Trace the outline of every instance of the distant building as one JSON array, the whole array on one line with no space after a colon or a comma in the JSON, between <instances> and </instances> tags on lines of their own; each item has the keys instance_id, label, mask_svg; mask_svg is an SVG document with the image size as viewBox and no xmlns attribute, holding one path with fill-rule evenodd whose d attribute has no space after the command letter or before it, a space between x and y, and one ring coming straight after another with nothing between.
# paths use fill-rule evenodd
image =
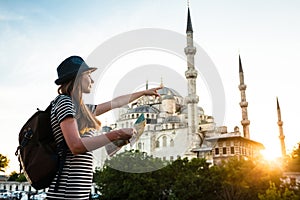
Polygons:
<instances>
[{"instance_id":1,"label":"distant building","mask_svg":"<svg viewBox=\"0 0 300 200\"><path fill-rule=\"evenodd\" d=\"M5 175L0 175L0 182L5 181L9 178Z\"/></svg>"}]
</instances>

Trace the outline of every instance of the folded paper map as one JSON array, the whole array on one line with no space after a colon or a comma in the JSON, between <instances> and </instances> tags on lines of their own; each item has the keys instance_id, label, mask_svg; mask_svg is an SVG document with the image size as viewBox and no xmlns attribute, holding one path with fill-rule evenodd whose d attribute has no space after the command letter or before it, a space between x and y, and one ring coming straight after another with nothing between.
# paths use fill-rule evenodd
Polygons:
<instances>
[{"instance_id":1,"label":"folded paper map","mask_svg":"<svg viewBox=\"0 0 300 200\"><path fill-rule=\"evenodd\" d=\"M133 126L133 127L135 130L134 134L133 135L129 141L131 146L131 148L140 137L143 134L145 126L146 126L146 121L143 113L142 113L135 122Z\"/></svg>"},{"instance_id":2,"label":"folded paper map","mask_svg":"<svg viewBox=\"0 0 300 200\"><path fill-rule=\"evenodd\" d=\"M109 156L112 156L122 148L122 146L126 145L126 144L130 143L131 148L132 147L140 137L143 134L146 123L146 120L143 113L137 118L133 126L134 132L134 133L130 140L117 140L106 145L105 147L107 152Z\"/></svg>"}]
</instances>

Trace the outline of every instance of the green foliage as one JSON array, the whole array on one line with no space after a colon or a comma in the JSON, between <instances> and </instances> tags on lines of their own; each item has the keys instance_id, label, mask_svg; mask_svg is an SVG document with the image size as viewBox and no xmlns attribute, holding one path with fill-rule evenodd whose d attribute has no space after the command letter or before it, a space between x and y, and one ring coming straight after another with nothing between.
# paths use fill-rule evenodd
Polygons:
<instances>
[{"instance_id":1,"label":"green foliage","mask_svg":"<svg viewBox=\"0 0 300 200\"><path fill-rule=\"evenodd\" d=\"M161 160L161 159L151 157L153 156L148 156L146 153L132 150L128 151L126 151L122 153L118 154L110 160L107 160L105 164L108 168L109 167L122 171L126 172L141 173L154 171L161 168L165 166L165 162L164 164Z\"/></svg>"},{"instance_id":2,"label":"green foliage","mask_svg":"<svg viewBox=\"0 0 300 200\"><path fill-rule=\"evenodd\" d=\"M27 180L23 173L21 173L20 175L19 173L18 179L17 177L16 181L21 182L26 182Z\"/></svg>"},{"instance_id":3,"label":"green foliage","mask_svg":"<svg viewBox=\"0 0 300 200\"><path fill-rule=\"evenodd\" d=\"M16 181L19 175L16 171L13 171L9 176L8 181Z\"/></svg>"},{"instance_id":4,"label":"green foliage","mask_svg":"<svg viewBox=\"0 0 300 200\"><path fill-rule=\"evenodd\" d=\"M5 156L1 154L0 155L0 170L1 172L5 172L5 168L8 166L9 162L8 158Z\"/></svg>"},{"instance_id":5,"label":"green foliage","mask_svg":"<svg viewBox=\"0 0 300 200\"><path fill-rule=\"evenodd\" d=\"M147 154L136 151L126 151L128 152L121 153L111 159L106 161L105 165L102 169L96 170L95 176L95 180L100 189L100 191L106 199L128 199L126 200L135 199L159 199L160 193L156 191L160 190L157 180L159 178L159 174L156 174L156 171L164 166L164 163L159 159L155 159L146 155ZM149 171L145 173L128 173L128 171L138 172ZM122 169L123 171L117 170Z\"/></svg>"},{"instance_id":6,"label":"green foliage","mask_svg":"<svg viewBox=\"0 0 300 200\"><path fill-rule=\"evenodd\" d=\"M216 197L215 191L217 191L220 185L218 182L218 177L213 173L209 169L209 167L205 159L193 159L190 161L186 158L182 159L178 159L172 163L162 170L165 174L165 178L169 178L169 191L172 191L172 195L174 199L186 200L191 199L215 199Z\"/></svg>"},{"instance_id":7,"label":"green foliage","mask_svg":"<svg viewBox=\"0 0 300 200\"><path fill-rule=\"evenodd\" d=\"M300 172L300 143L297 144L299 145L295 148L294 149L290 156L291 157L287 159L287 162L286 171L295 172Z\"/></svg>"},{"instance_id":8,"label":"green foliage","mask_svg":"<svg viewBox=\"0 0 300 200\"><path fill-rule=\"evenodd\" d=\"M294 192L289 190L288 188L284 188L284 191L282 191L276 187L275 183L270 182L270 186L269 187L264 194L258 194L258 196L259 200L297 200L300 198Z\"/></svg>"},{"instance_id":9,"label":"green foliage","mask_svg":"<svg viewBox=\"0 0 300 200\"><path fill-rule=\"evenodd\" d=\"M230 159L220 165L209 166L205 159L200 158L189 160L187 158L179 159L167 164L158 159L153 158L143 153L136 151L129 151L117 155L110 160L106 160L104 168L97 170L94 177L95 181L103 195L103 199L140 199L155 200L159 199L178 200L188 200L192 199L203 200L211 199L218 200L240 200L249 199L254 200L268 197L265 195L279 195L278 191L274 192L274 188L280 188L280 194L282 198L294 200L298 196L281 183L282 172L280 167L274 164L234 158ZM141 173L127 173L131 170ZM142 173L146 168L148 172ZM270 182L274 183L271 187ZM121 168L126 170L118 170Z\"/></svg>"},{"instance_id":10,"label":"green foliage","mask_svg":"<svg viewBox=\"0 0 300 200\"><path fill-rule=\"evenodd\" d=\"M20 174L15 171L13 171L9 176L8 181L12 181L25 182L27 181L26 178L23 173Z\"/></svg>"},{"instance_id":11,"label":"green foliage","mask_svg":"<svg viewBox=\"0 0 300 200\"><path fill-rule=\"evenodd\" d=\"M270 166L266 163L257 163L251 160L246 160L242 159L232 158L222 164L222 165L214 167L216 171L219 171L220 177L221 189L218 193L220 199L228 200L243 199L257 199L257 194L264 192L268 188L270 180L279 185L282 173L279 167Z\"/></svg>"}]
</instances>

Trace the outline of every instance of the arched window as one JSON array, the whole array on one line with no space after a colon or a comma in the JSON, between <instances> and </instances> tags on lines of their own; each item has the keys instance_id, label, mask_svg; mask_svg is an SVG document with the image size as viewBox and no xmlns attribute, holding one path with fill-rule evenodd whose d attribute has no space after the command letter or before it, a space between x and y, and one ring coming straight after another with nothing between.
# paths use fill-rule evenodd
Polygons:
<instances>
[{"instance_id":1,"label":"arched window","mask_svg":"<svg viewBox=\"0 0 300 200\"><path fill-rule=\"evenodd\" d=\"M170 141L170 146L173 147L174 147L174 140L172 138Z\"/></svg>"},{"instance_id":2,"label":"arched window","mask_svg":"<svg viewBox=\"0 0 300 200\"><path fill-rule=\"evenodd\" d=\"M161 146L166 147L167 145L167 137L165 136L163 136L162 140L163 138L163 145Z\"/></svg>"},{"instance_id":3,"label":"arched window","mask_svg":"<svg viewBox=\"0 0 300 200\"><path fill-rule=\"evenodd\" d=\"M160 144L159 140L157 140L156 143L156 148L159 148Z\"/></svg>"},{"instance_id":4,"label":"arched window","mask_svg":"<svg viewBox=\"0 0 300 200\"><path fill-rule=\"evenodd\" d=\"M138 144L138 149L142 149L142 143L140 141Z\"/></svg>"}]
</instances>

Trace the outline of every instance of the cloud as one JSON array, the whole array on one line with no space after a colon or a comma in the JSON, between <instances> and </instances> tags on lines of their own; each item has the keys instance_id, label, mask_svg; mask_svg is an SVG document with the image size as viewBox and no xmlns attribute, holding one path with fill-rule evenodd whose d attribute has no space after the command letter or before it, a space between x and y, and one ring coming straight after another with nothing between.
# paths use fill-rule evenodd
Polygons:
<instances>
[{"instance_id":1,"label":"cloud","mask_svg":"<svg viewBox=\"0 0 300 200\"><path fill-rule=\"evenodd\" d=\"M8 13L4 14L6 13L2 14L4 13L0 14L0 21L22 21L26 18L25 17L21 15L17 15L12 13Z\"/></svg>"}]
</instances>

